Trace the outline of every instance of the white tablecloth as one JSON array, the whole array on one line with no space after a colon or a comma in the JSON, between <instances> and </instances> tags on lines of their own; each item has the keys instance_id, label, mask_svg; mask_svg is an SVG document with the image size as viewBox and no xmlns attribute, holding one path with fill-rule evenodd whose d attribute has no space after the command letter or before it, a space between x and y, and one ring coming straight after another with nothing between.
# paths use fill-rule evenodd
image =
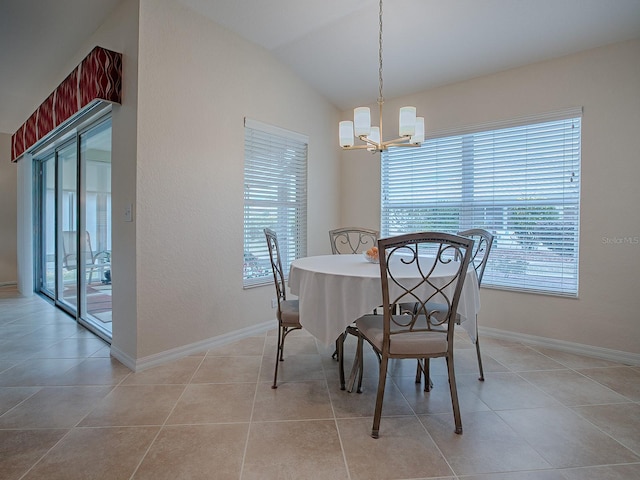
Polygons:
<instances>
[{"instance_id":1,"label":"white tablecloth","mask_svg":"<svg viewBox=\"0 0 640 480\"><path fill-rule=\"evenodd\" d=\"M370 313L382 304L382 292L380 278L380 266L369 262L361 255L323 255L298 259L292 262L288 282L292 294L299 296L300 310L300 321L304 328L326 345L332 344L348 325L361 316ZM470 267L466 277L458 307L462 325L474 343L476 336L476 314L480 311L479 288L475 271ZM454 265L438 267L431 278L435 283L440 279L444 284L451 276L451 269ZM408 266L407 277L417 275Z\"/></svg>"}]
</instances>

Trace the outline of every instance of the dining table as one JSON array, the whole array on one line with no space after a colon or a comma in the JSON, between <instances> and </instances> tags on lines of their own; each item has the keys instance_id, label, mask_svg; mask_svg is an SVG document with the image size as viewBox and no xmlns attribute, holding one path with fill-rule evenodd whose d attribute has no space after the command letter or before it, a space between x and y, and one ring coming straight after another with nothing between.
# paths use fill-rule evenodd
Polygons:
<instances>
[{"instance_id":1,"label":"dining table","mask_svg":"<svg viewBox=\"0 0 640 480\"><path fill-rule=\"evenodd\" d=\"M298 297L300 323L306 330L326 346L333 344L349 325L362 316L370 313L382 304L382 294L380 265L369 261L361 254L336 254L305 257L294 260L291 264L288 279L288 283L291 293ZM475 344L476 338L476 316L480 309L479 286L475 270L471 265L466 274L457 310L461 325ZM438 288L449 283L457 268L457 262L453 261L447 264L438 264L430 277L430 281ZM415 267L407 266L404 276L419 278L420 274Z\"/></svg>"}]
</instances>

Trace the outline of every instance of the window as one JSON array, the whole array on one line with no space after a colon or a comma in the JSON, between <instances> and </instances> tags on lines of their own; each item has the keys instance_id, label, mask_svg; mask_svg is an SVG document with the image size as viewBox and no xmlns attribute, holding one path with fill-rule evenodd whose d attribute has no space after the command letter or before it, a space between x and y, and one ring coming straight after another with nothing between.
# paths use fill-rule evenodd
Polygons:
<instances>
[{"instance_id":1,"label":"window","mask_svg":"<svg viewBox=\"0 0 640 480\"><path fill-rule=\"evenodd\" d=\"M497 236L484 274L483 286L577 297L578 287L581 109L569 111L444 134L426 141L418 148L392 148L382 154L381 230L384 237L414 231L436 230L453 233L470 228L485 228Z\"/></svg>"},{"instance_id":2,"label":"window","mask_svg":"<svg viewBox=\"0 0 640 480\"><path fill-rule=\"evenodd\" d=\"M249 119L245 119L244 207L244 248L243 285L247 287L272 282L272 274L268 250L263 230L267 226L277 232L280 251L284 270L288 274L290 262L306 255L307 155L308 140L306 136L268 125Z\"/></svg>"}]
</instances>

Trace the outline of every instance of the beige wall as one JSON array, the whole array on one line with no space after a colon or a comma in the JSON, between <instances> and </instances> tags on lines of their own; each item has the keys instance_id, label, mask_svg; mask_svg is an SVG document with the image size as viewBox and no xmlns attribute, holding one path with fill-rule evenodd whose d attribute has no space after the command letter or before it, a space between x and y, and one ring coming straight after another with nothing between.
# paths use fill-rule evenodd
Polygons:
<instances>
[{"instance_id":1,"label":"beige wall","mask_svg":"<svg viewBox=\"0 0 640 480\"><path fill-rule=\"evenodd\" d=\"M580 264L579 299L569 299L483 289L480 325L505 331L637 354L640 350L640 298L637 292L637 276L640 271L640 244L608 244L605 238L640 237L640 190L637 186L640 169L640 40L609 46L464 82L385 102L387 138L398 128L394 114L401 105L414 104L425 117L427 131L459 127L553 111L575 106L584 106L582 141ZM379 157L360 152L342 152L342 223L365 223L375 226L379 221ZM351 112L344 112L343 117L347 119Z\"/></svg>"},{"instance_id":2,"label":"beige wall","mask_svg":"<svg viewBox=\"0 0 640 480\"><path fill-rule=\"evenodd\" d=\"M0 286L17 283L17 165L10 162L10 155L11 135L0 133Z\"/></svg>"},{"instance_id":3,"label":"beige wall","mask_svg":"<svg viewBox=\"0 0 640 480\"><path fill-rule=\"evenodd\" d=\"M266 52L173 0L142 0L140 14L137 163L137 205L136 234L138 359L275 319L271 303L274 292L272 285L246 290L242 289L244 116L309 135L309 253L328 250L326 231L338 216L336 181L339 153L334 143L325 141L332 137L339 113L325 100Z\"/></svg>"}]
</instances>

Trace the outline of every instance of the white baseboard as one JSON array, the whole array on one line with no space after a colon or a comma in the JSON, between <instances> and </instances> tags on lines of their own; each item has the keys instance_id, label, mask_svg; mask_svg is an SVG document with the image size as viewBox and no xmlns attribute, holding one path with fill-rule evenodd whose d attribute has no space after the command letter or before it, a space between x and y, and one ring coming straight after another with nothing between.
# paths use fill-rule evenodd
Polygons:
<instances>
[{"instance_id":1,"label":"white baseboard","mask_svg":"<svg viewBox=\"0 0 640 480\"><path fill-rule=\"evenodd\" d=\"M133 371L137 372L163 364L190 355L203 352L213 348L216 348L249 337L263 334L277 326L276 319L265 322L204 340L165 351L145 357L135 359L126 354L113 346L111 348L111 355Z\"/></svg>"},{"instance_id":2,"label":"white baseboard","mask_svg":"<svg viewBox=\"0 0 640 480\"><path fill-rule=\"evenodd\" d=\"M3 287L7 287L11 286L13 287L17 287L17 281L10 281L8 282L0 282L0 288Z\"/></svg>"},{"instance_id":3,"label":"white baseboard","mask_svg":"<svg viewBox=\"0 0 640 480\"><path fill-rule=\"evenodd\" d=\"M543 337L513 332L487 327L479 327L478 329L481 336L485 336L553 349L569 353L594 357L603 359L627 365L640 366L640 354L610 349Z\"/></svg>"}]
</instances>

